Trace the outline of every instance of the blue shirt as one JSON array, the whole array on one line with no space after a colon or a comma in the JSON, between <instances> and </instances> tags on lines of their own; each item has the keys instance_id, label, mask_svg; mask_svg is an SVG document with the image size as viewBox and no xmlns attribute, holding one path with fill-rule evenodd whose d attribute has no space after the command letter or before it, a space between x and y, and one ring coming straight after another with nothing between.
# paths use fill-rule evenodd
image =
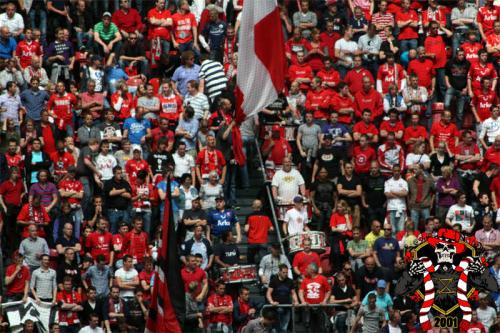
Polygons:
<instances>
[{"instance_id":1,"label":"blue shirt","mask_svg":"<svg viewBox=\"0 0 500 333\"><path fill-rule=\"evenodd\" d=\"M380 237L375 242L373 247L376 252L382 267L393 267L398 253L400 249L399 244L394 238L390 238Z\"/></svg>"},{"instance_id":2,"label":"blue shirt","mask_svg":"<svg viewBox=\"0 0 500 333\"><path fill-rule=\"evenodd\" d=\"M334 139L338 137L344 137L345 134L349 132L346 126L342 124L338 123L334 125L333 125L329 123L323 126L322 131L323 134L331 134ZM331 145L334 147L346 147L346 143L343 141L339 141L341 142L336 142Z\"/></svg>"},{"instance_id":3,"label":"blue shirt","mask_svg":"<svg viewBox=\"0 0 500 333\"><path fill-rule=\"evenodd\" d=\"M190 133L191 139L188 139L182 136L180 140L186 144L186 150L191 150L196 148L196 141L199 124L198 120L194 118L188 121L186 121L182 116L179 121L177 129L181 128Z\"/></svg>"},{"instance_id":4,"label":"blue shirt","mask_svg":"<svg viewBox=\"0 0 500 333\"><path fill-rule=\"evenodd\" d=\"M49 94L44 90L34 91L31 89L27 89L22 92L20 96L21 98L21 102L23 106L26 110L28 119L31 119L37 121L41 120L41 113L43 110L47 101L49 100Z\"/></svg>"},{"instance_id":5,"label":"blue shirt","mask_svg":"<svg viewBox=\"0 0 500 333\"><path fill-rule=\"evenodd\" d=\"M236 215L233 210L229 210L225 209L224 211L215 210L210 210L207 216L207 221L210 226L212 235L219 237L224 233L232 230L233 226L238 222Z\"/></svg>"},{"instance_id":6,"label":"blue shirt","mask_svg":"<svg viewBox=\"0 0 500 333\"><path fill-rule=\"evenodd\" d=\"M17 44L14 38L10 37L7 41L4 41L1 37L0 40L0 58L3 59L8 59L12 58L13 53L15 50L17 46Z\"/></svg>"},{"instance_id":7,"label":"blue shirt","mask_svg":"<svg viewBox=\"0 0 500 333\"><path fill-rule=\"evenodd\" d=\"M128 138L131 144L135 144L140 145L142 137L144 137L147 133L147 129L150 129L151 127L149 120L145 119L138 121L135 117L131 117L126 119L124 123L124 129L128 129Z\"/></svg>"},{"instance_id":8,"label":"blue shirt","mask_svg":"<svg viewBox=\"0 0 500 333\"><path fill-rule=\"evenodd\" d=\"M227 28L227 24L223 21L219 21L215 22L209 21L205 26L202 32L203 36L208 38L208 43L211 50L220 50L223 46Z\"/></svg>"},{"instance_id":9,"label":"blue shirt","mask_svg":"<svg viewBox=\"0 0 500 333\"><path fill-rule=\"evenodd\" d=\"M172 198L174 199L170 201L172 206L172 211L175 213L179 211L178 198ZM159 183L156 186L158 190L162 190L165 193L167 193L167 182L164 180ZM179 187L179 183L175 180L171 180L171 184L170 189L172 193L175 189L175 188ZM160 200L160 206L161 216L163 216L164 203L163 200Z\"/></svg>"},{"instance_id":10,"label":"blue shirt","mask_svg":"<svg viewBox=\"0 0 500 333\"><path fill-rule=\"evenodd\" d=\"M200 65L195 64L191 67L180 66L176 69L171 79L176 82L177 86L177 90L180 92L181 96L185 96L187 93L187 85L188 81L192 80L199 81L199 77Z\"/></svg>"}]
</instances>

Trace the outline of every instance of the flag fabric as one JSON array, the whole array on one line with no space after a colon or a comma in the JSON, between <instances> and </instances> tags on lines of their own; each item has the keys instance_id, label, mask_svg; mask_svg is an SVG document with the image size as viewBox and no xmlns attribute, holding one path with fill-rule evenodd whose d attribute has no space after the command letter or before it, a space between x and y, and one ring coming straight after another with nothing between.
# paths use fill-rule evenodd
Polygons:
<instances>
[{"instance_id":1,"label":"flag fabric","mask_svg":"<svg viewBox=\"0 0 500 333\"><path fill-rule=\"evenodd\" d=\"M166 181L167 183L167 194L164 204L164 210L161 242L159 246L157 262L157 267L155 273L150 310L145 332L150 333L160 333L164 332L173 333L182 333L181 325L185 314L185 298L183 281L180 272L181 268L176 239L175 223L174 223L171 204L171 182L169 176Z\"/></svg>"},{"instance_id":2,"label":"flag fabric","mask_svg":"<svg viewBox=\"0 0 500 333\"><path fill-rule=\"evenodd\" d=\"M14 333L18 333L23 332L23 325L26 320L32 320L35 324L38 333L49 333L49 323L53 323L58 316L58 308L47 302L36 303L35 299L29 297L26 303L19 301L0 304L4 315L8 320L9 324L9 332Z\"/></svg>"},{"instance_id":3,"label":"flag fabric","mask_svg":"<svg viewBox=\"0 0 500 333\"><path fill-rule=\"evenodd\" d=\"M276 99L284 87L286 65L285 48L279 9L276 0L257 0L253 1L245 1L242 12L240 35L245 37L240 39L238 54L238 68L236 93L237 101L237 121L241 122L246 117L254 115Z\"/></svg>"}]
</instances>

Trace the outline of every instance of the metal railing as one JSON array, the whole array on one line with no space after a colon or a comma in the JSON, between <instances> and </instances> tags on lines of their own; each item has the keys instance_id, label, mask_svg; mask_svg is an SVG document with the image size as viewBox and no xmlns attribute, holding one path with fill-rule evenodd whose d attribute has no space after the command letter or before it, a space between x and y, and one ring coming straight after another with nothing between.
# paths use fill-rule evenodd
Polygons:
<instances>
[{"instance_id":1,"label":"metal railing","mask_svg":"<svg viewBox=\"0 0 500 333\"><path fill-rule=\"evenodd\" d=\"M279 244L280 244L282 254L286 254L282 238L279 224L278 219L276 215L276 208L272 192L271 186L271 182L267 180L264 162L263 157L260 150L260 146L257 138L255 138L254 141L257 154L259 161L260 166L268 200L272 216L272 220Z\"/></svg>"}]
</instances>

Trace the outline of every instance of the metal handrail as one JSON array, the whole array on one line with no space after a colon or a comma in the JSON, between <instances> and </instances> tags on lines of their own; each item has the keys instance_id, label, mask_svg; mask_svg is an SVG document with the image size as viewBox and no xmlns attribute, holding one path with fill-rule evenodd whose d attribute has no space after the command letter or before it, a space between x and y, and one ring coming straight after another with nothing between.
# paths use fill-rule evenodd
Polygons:
<instances>
[{"instance_id":1,"label":"metal handrail","mask_svg":"<svg viewBox=\"0 0 500 333\"><path fill-rule=\"evenodd\" d=\"M276 215L276 211L275 204L271 189L271 183L266 180L266 176L264 162L263 157L260 150L260 146L257 138L255 138L254 141L261 170L265 188L266 188L266 194L267 194L271 212L272 216L272 221L277 235L278 241L280 245L282 254L286 254L281 235L278 219Z\"/></svg>"}]
</instances>

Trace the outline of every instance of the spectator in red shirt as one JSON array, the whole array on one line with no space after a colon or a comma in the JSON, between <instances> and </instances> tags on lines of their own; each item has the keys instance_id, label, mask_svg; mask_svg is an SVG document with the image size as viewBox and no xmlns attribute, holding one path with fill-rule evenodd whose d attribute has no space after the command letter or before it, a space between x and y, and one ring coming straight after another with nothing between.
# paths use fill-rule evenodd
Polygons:
<instances>
[{"instance_id":1,"label":"spectator in red shirt","mask_svg":"<svg viewBox=\"0 0 500 333\"><path fill-rule=\"evenodd\" d=\"M347 84L343 82L339 82L338 89L339 93L334 96L330 98L329 107L332 110L338 113L338 122L349 126L352 122L354 114L354 99L350 92Z\"/></svg>"},{"instance_id":2,"label":"spectator in red shirt","mask_svg":"<svg viewBox=\"0 0 500 333\"><path fill-rule=\"evenodd\" d=\"M76 332L80 329L79 312L83 311L81 295L77 291L73 290L73 284L71 276L65 276L63 280L63 290L58 292L56 298L59 306L59 310L58 314L59 318L59 325L64 326L64 332Z\"/></svg>"},{"instance_id":3,"label":"spectator in red shirt","mask_svg":"<svg viewBox=\"0 0 500 333\"><path fill-rule=\"evenodd\" d=\"M372 119L372 112L368 109L364 109L362 113L362 120L355 124L353 128L353 139L356 143L360 141L362 135L366 136L369 143L376 144L378 141L378 137L379 131L372 122L371 117Z\"/></svg>"},{"instance_id":4,"label":"spectator in red shirt","mask_svg":"<svg viewBox=\"0 0 500 333\"><path fill-rule=\"evenodd\" d=\"M86 254L95 260L99 254L103 254L108 265L112 266L114 262L114 254L112 240L112 234L107 231L108 225L108 221L104 218L100 217L96 224L96 230L89 235L86 240L86 248L90 251Z\"/></svg>"},{"instance_id":5,"label":"spectator in red shirt","mask_svg":"<svg viewBox=\"0 0 500 333\"><path fill-rule=\"evenodd\" d=\"M310 46L307 39L303 38L301 34L301 30L299 27L295 27L293 31L293 36L285 44L285 54L288 59L292 64L298 64L297 57L297 53L301 52L305 55Z\"/></svg>"},{"instance_id":6,"label":"spectator in red shirt","mask_svg":"<svg viewBox=\"0 0 500 333\"><path fill-rule=\"evenodd\" d=\"M327 280L323 275L319 274L320 270L316 264L310 264L307 268L308 276L303 279L299 289L299 298L302 304L307 304L311 305L320 304L327 304L330 298L331 292L331 287ZM319 332L323 329L325 324L324 321L325 315L322 308L313 309L305 308L309 311L305 311L305 324L308 330L315 332Z\"/></svg>"},{"instance_id":7,"label":"spectator in red shirt","mask_svg":"<svg viewBox=\"0 0 500 333\"><path fill-rule=\"evenodd\" d=\"M64 140L58 140L56 146L58 151L51 153L50 158L53 164L53 171L54 179L56 183L60 181L66 174L69 167L72 166L74 167L76 163L74 157L68 152L65 149Z\"/></svg>"},{"instance_id":8,"label":"spectator in red shirt","mask_svg":"<svg viewBox=\"0 0 500 333\"><path fill-rule=\"evenodd\" d=\"M328 90L333 93L335 88L341 80L340 79L340 75L339 73L333 66L332 60L329 58L325 58L324 61L324 68L317 73L317 77L321 78L323 88L327 89Z\"/></svg>"},{"instance_id":9,"label":"spectator in red shirt","mask_svg":"<svg viewBox=\"0 0 500 333\"><path fill-rule=\"evenodd\" d=\"M395 63L395 54L388 52L386 55L387 62L381 66L379 68L377 76L377 91L382 94L387 94L389 90L390 85L395 84L397 87L397 91L400 92L405 88L406 84L405 72L403 68L399 63Z\"/></svg>"},{"instance_id":10,"label":"spectator in red shirt","mask_svg":"<svg viewBox=\"0 0 500 333\"><path fill-rule=\"evenodd\" d=\"M26 203L21 209L17 217L17 224L24 227L21 235L23 239L29 237L29 233L28 228L31 224L37 226L38 236L43 238L47 237L44 228L50 224L50 218L48 214L46 209L41 205L41 198L39 194L35 194L30 202Z\"/></svg>"},{"instance_id":11,"label":"spectator in red shirt","mask_svg":"<svg viewBox=\"0 0 500 333\"><path fill-rule=\"evenodd\" d=\"M484 5L479 8L477 13L476 20L478 29L482 39L484 42L487 38L487 35L493 31L494 22L498 20L499 16L499 8L494 5L494 0L486 0Z\"/></svg>"},{"instance_id":12,"label":"spectator in red shirt","mask_svg":"<svg viewBox=\"0 0 500 333\"><path fill-rule=\"evenodd\" d=\"M314 77L311 83L311 88L308 92L306 96L305 107L306 111L312 112L315 120L320 121L322 120L325 121L328 119L329 115L328 108L328 104L329 100L332 95L330 91L322 88L322 80L318 77Z\"/></svg>"},{"instance_id":13,"label":"spectator in red shirt","mask_svg":"<svg viewBox=\"0 0 500 333\"><path fill-rule=\"evenodd\" d=\"M356 174L361 176L369 174L371 162L377 160L377 156L375 150L368 144L369 142L368 135L362 134L359 138L359 145L354 146L353 153L353 158L352 162L354 167L354 170Z\"/></svg>"},{"instance_id":14,"label":"spectator in red shirt","mask_svg":"<svg viewBox=\"0 0 500 333\"><path fill-rule=\"evenodd\" d=\"M5 275L5 284L6 288L5 293L5 298L4 302L8 302L21 301L26 302L28 298L29 285L30 281L30 272L27 266L23 264L24 256L17 251L13 256L13 262L6 268Z\"/></svg>"},{"instance_id":15,"label":"spectator in red shirt","mask_svg":"<svg viewBox=\"0 0 500 333\"><path fill-rule=\"evenodd\" d=\"M186 265L181 271L181 276L184 283L185 291L189 291L189 285L193 282L197 282L197 292L195 293L197 302L203 302L208 293L208 281L207 274L204 270L200 268L198 264L198 260L195 255L188 254L186 258Z\"/></svg>"},{"instance_id":16,"label":"spectator in red shirt","mask_svg":"<svg viewBox=\"0 0 500 333\"><path fill-rule=\"evenodd\" d=\"M58 82L56 88L57 93L52 95L49 100L47 104L47 109L52 117L54 118L54 123L57 129L62 132L66 134L65 136L72 136L74 131L73 124L73 110L77 104L77 100L75 96L71 93L66 93L64 82Z\"/></svg>"},{"instance_id":17,"label":"spectator in red shirt","mask_svg":"<svg viewBox=\"0 0 500 333\"><path fill-rule=\"evenodd\" d=\"M147 20L149 24L148 38L151 39L158 37L160 38L162 47L162 51L168 55L169 49L170 51L171 29L173 23L170 11L165 8L165 0L155 0L155 7L150 10L147 15Z\"/></svg>"},{"instance_id":18,"label":"spectator in red shirt","mask_svg":"<svg viewBox=\"0 0 500 333\"><path fill-rule=\"evenodd\" d=\"M383 100L381 94L373 88L373 80L366 76L362 78L362 83L363 85L361 90L354 94L355 100L355 114L358 119L362 117L363 110L367 109L371 111L370 120L372 122L382 116L384 111Z\"/></svg>"},{"instance_id":19,"label":"spectator in red shirt","mask_svg":"<svg viewBox=\"0 0 500 333\"><path fill-rule=\"evenodd\" d=\"M22 199L25 194L25 188L22 181L18 167L11 167L9 170L9 178L0 184L0 205L3 210L3 230L2 234L5 238L2 242L2 244L6 244L6 253L11 253L19 247L20 239L17 229L17 217L19 213Z\"/></svg>"},{"instance_id":20,"label":"spectator in red shirt","mask_svg":"<svg viewBox=\"0 0 500 333\"><path fill-rule=\"evenodd\" d=\"M436 148L441 141L445 142L449 150L452 151L456 146L458 144L459 132L455 125L456 124L451 123L451 112L446 110L443 113L439 122L435 122L432 126L430 134L430 144L431 152L434 153Z\"/></svg>"},{"instance_id":21,"label":"spectator in red shirt","mask_svg":"<svg viewBox=\"0 0 500 333\"><path fill-rule=\"evenodd\" d=\"M417 50L417 58L410 61L407 70L407 75L416 74L418 77L419 84L427 89L429 95L431 95L434 90L436 78L436 72L433 61L427 57L425 47L419 47Z\"/></svg>"},{"instance_id":22,"label":"spectator in red shirt","mask_svg":"<svg viewBox=\"0 0 500 333\"><path fill-rule=\"evenodd\" d=\"M123 222L119 226L118 233L113 235L112 236L112 243L114 255L114 262L116 262L116 267L121 268L123 265L123 258L127 253L127 235L129 231L129 227L127 223Z\"/></svg>"},{"instance_id":23,"label":"spectator in red shirt","mask_svg":"<svg viewBox=\"0 0 500 333\"><path fill-rule=\"evenodd\" d=\"M423 126L419 125L420 120L420 116L417 114L412 114L411 117L409 126L405 128L403 137L403 141L406 146L406 151L413 151L413 146L418 143L424 143L427 139L427 129Z\"/></svg>"},{"instance_id":24,"label":"spectator in red shirt","mask_svg":"<svg viewBox=\"0 0 500 333\"><path fill-rule=\"evenodd\" d=\"M272 161L275 165L279 166L283 164L283 159L287 157L291 158L292 150L291 146L285 138L281 137L281 131L279 126L272 126L271 136L266 138L261 148L263 156L267 159L265 160Z\"/></svg>"},{"instance_id":25,"label":"spectator in red shirt","mask_svg":"<svg viewBox=\"0 0 500 333\"><path fill-rule=\"evenodd\" d=\"M42 56L42 50L39 42L32 39L33 34L31 28L26 28L24 32L24 39L17 44L16 50L15 54L19 61L21 68L24 69L30 65L33 56Z\"/></svg>"},{"instance_id":26,"label":"spectator in red shirt","mask_svg":"<svg viewBox=\"0 0 500 333\"><path fill-rule=\"evenodd\" d=\"M194 15L190 11L190 7L187 0L180 0L178 12L172 15L172 21L173 23L171 36L173 47L179 50L181 53L188 50L192 50L198 56L200 49L198 43L198 32L197 23Z\"/></svg>"},{"instance_id":27,"label":"spectator in red shirt","mask_svg":"<svg viewBox=\"0 0 500 333\"><path fill-rule=\"evenodd\" d=\"M402 140L404 132L404 127L403 123L399 120L398 115L399 117L397 110L391 109L389 112L389 119L381 122L380 129L380 136L381 140L387 139L389 133L394 133L396 139L399 143Z\"/></svg>"},{"instance_id":28,"label":"spectator in red shirt","mask_svg":"<svg viewBox=\"0 0 500 333\"><path fill-rule=\"evenodd\" d=\"M350 211L348 204L343 200L339 200L336 207L336 211L331 215L330 222L330 245L331 249L330 254L330 264L332 265L332 269L336 272L340 271L343 263L345 262L348 257L347 248L347 239L352 238L352 227L353 219L349 211Z\"/></svg>"},{"instance_id":29,"label":"spectator in red shirt","mask_svg":"<svg viewBox=\"0 0 500 333\"><path fill-rule=\"evenodd\" d=\"M144 257L148 255L148 237L147 233L143 231L143 221L141 217L136 216L133 220L133 228L126 236L126 244L127 252L133 259L136 267L142 268L144 261ZM137 269L140 271L141 269Z\"/></svg>"},{"instance_id":30,"label":"spectator in red shirt","mask_svg":"<svg viewBox=\"0 0 500 333\"><path fill-rule=\"evenodd\" d=\"M320 267L320 274L321 272L320 262L320 258L317 253L312 251L311 248L312 243L309 238L305 238L302 243L303 251L297 253L294 257L292 264L293 269L296 275L303 277L305 277L307 273L307 267L313 263Z\"/></svg>"},{"instance_id":31,"label":"spectator in red shirt","mask_svg":"<svg viewBox=\"0 0 500 333\"><path fill-rule=\"evenodd\" d=\"M144 292L144 297L145 301L150 301L152 289L151 288L151 279L154 273L153 259L150 257L145 257L144 260L144 268L139 274L139 278L141 287Z\"/></svg>"},{"instance_id":32,"label":"spectator in red shirt","mask_svg":"<svg viewBox=\"0 0 500 333\"><path fill-rule=\"evenodd\" d=\"M200 151L197 156L196 161L196 173L199 183L200 184L204 184L206 179L208 181L208 176L211 171L216 171L219 176L220 182L222 186L226 175L227 166L226 165L226 161L223 156L221 151L215 148L216 142L214 135L206 135L207 146Z\"/></svg>"},{"instance_id":33,"label":"spectator in red shirt","mask_svg":"<svg viewBox=\"0 0 500 333\"><path fill-rule=\"evenodd\" d=\"M288 76L291 83L295 81L299 83L299 87L303 92L307 92L309 90L309 86L313 78L313 72L311 66L305 62L305 56L304 52L300 51L301 52L297 52L297 63L290 66L288 72Z\"/></svg>"},{"instance_id":34,"label":"spectator in red shirt","mask_svg":"<svg viewBox=\"0 0 500 333\"><path fill-rule=\"evenodd\" d=\"M262 202L259 200L254 200L252 207L253 212L249 214L246 219L246 224L244 228L247 235L249 245L247 258L249 264L254 264L261 261L259 260L265 255L268 248L268 231L274 231L273 225L270 219L263 211ZM254 258L258 254L258 259Z\"/></svg>"},{"instance_id":35,"label":"spectator in red shirt","mask_svg":"<svg viewBox=\"0 0 500 333\"><path fill-rule=\"evenodd\" d=\"M402 53L411 49L417 49L418 29L419 19L417 13L412 9L410 9L410 0L401 0L401 10L395 13L395 20L397 25L400 30L398 37L400 44L400 52Z\"/></svg>"},{"instance_id":36,"label":"spectator in red shirt","mask_svg":"<svg viewBox=\"0 0 500 333\"><path fill-rule=\"evenodd\" d=\"M207 307L207 311L209 315L209 331L216 331L217 327L221 326L229 332L231 329L233 309L233 302L231 296L225 293L226 287L223 282L218 282L215 289L215 293L208 297Z\"/></svg>"},{"instance_id":37,"label":"spectator in red shirt","mask_svg":"<svg viewBox=\"0 0 500 333\"><path fill-rule=\"evenodd\" d=\"M488 77L483 77L481 80L481 90L476 92L473 97L471 103L471 109L475 119L476 123L476 132L479 133L481 132L481 126L483 122L487 119L491 117L491 108L497 105L499 101L498 97L495 91L491 90L491 79Z\"/></svg>"},{"instance_id":38,"label":"spectator in red shirt","mask_svg":"<svg viewBox=\"0 0 500 333\"><path fill-rule=\"evenodd\" d=\"M369 78L372 85L375 83L373 76L370 71L362 66L362 55L355 55L353 58L353 68L347 72L343 80L349 87L350 92L354 95L363 89L364 80L365 76Z\"/></svg>"},{"instance_id":39,"label":"spectator in red shirt","mask_svg":"<svg viewBox=\"0 0 500 333\"><path fill-rule=\"evenodd\" d=\"M133 150L133 158L129 160L125 163L125 170L127 177L129 183L132 188L136 186L137 175L140 170L145 170L152 179L152 174L151 169L149 165L146 160L142 159L141 153L140 149L137 148Z\"/></svg>"},{"instance_id":40,"label":"spectator in red shirt","mask_svg":"<svg viewBox=\"0 0 500 333\"><path fill-rule=\"evenodd\" d=\"M447 37L452 37L452 32L442 26L436 21L432 21L429 26L429 34L426 38L424 42L424 46L428 56L432 57L434 61L434 67L437 77L437 85L441 98L444 98L446 92L445 75L445 67L447 60L447 56L444 42L443 37L438 34L438 31L442 31L446 33Z\"/></svg>"},{"instance_id":41,"label":"spectator in red shirt","mask_svg":"<svg viewBox=\"0 0 500 333\"><path fill-rule=\"evenodd\" d=\"M122 38L127 39L130 33L135 33L142 40L142 35L143 25L141 16L137 10L133 8L130 8L129 0L120 0L120 9L114 12L112 16L112 22L116 24L122 36Z\"/></svg>"},{"instance_id":42,"label":"spectator in red shirt","mask_svg":"<svg viewBox=\"0 0 500 333\"><path fill-rule=\"evenodd\" d=\"M478 63L473 63L470 68L467 78L467 87L469 96L472 98L481 90L481 81L483 77L488 77L493 80L491 86L491 90L496 91L497 77L497 72L493 65L488 61L488 54L486 50L482 49L478 53L479 59Z\"/></svg>"}]
</instances>

